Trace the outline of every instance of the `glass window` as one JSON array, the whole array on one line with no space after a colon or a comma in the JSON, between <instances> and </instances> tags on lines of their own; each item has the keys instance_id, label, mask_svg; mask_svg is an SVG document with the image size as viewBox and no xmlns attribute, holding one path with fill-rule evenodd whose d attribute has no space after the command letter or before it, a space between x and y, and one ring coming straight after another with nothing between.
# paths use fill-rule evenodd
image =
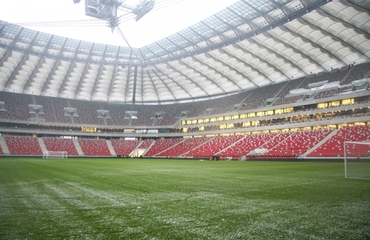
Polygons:
<instances>
[{"instance_id":1,"label":"glass window","mask_svg":"<svg viewBox=\"0 0 370 240\"><path fill-rule=\"evenodd\" d=\"M94 43L93 48L91 54L95 56L103 56L107 45L98 43Z\"/></svg>"},{"instance_id":2,"label":"glass window","mask_svg":"<svg viewBox=\"0 0 370 240\"><path fill-rule=\"evenodd\" d=\"M5 26L1 29L0 36L0 37L4 37L10 39L15 39L17 35L21 32L22 28L22 27L14 25L9 24L5 24Z\"/></svg>"},{"instance_id":3,"label":"glass window","mask_svg":"<svg viewBox=\"0 0 370 240\"><path fill-rule=\"evenodd\" d=\"M41 46L45 46L43 47L47 46L47 45L52 37L52 35L50 34L45 33L41 32L39 32L35 38L34 42L33 43L34 45Z\"/></svg>"},{"instance_id":4,"label":"glass window","mask_svg":"<svg viewBox=\"0 0 370 240\"><path fill-rule=\"evenodd\" d=\"M25 28L23 28L23 29L20 33L17 39L17 41L20 41L26 43L31 43L37 34L37 31Z\"/></svg>"},{"instance_id":5,"label":"glass window","mask_svg":"<svg viewBox=\"0 0 370 240\"><path fill-rule=\"evenodd\" d=\"M53 36L48 47L53 49L57 49L60 50L63 46L66 41L66 38L54 35Z\"/></svg>"},{"instance_id":6,"label":"glass window","mask_svg":"<svg viewBox=\"0 0 370 240\"><path fill-rule=\"evenodd\" d=\"M78 45L79 47L80 41L81 40L72 39L68 38L65 45L64 46L63 50L65 51L76 52Z\"/></svg>"}]
</instances>

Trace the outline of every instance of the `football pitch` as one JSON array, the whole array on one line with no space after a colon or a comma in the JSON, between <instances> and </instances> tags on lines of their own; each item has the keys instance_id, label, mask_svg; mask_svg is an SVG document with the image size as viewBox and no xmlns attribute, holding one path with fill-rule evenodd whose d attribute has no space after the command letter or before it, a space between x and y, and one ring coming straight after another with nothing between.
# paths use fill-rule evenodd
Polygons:
<instances>
[{"instance_id":1,"label":"football pitch","mask_svg":"<svg viewBox=\"0 0 370 240\"><path fill-rule=\"evenodd\" d=\"M54 159L28 158L4 158L0 158L0 239L347 239L370 239L370 180L344 179L344 163L332 162L252 162L226 161L218 162L189 160L143 159Z\"/></svg>"}]
</instances>

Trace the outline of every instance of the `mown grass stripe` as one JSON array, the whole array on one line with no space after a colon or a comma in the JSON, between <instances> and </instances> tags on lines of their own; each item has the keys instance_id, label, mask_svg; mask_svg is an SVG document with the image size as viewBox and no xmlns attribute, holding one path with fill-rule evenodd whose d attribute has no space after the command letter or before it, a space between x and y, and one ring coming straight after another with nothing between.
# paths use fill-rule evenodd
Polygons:
<instances>
[{"instance_id":1,"label":"mown grass stripe","mask_svg":"<svg viewBox=\"0 0 370 240\"><path fill-rule=\"evenodd\" d=\"M32 158L2 158L0 164L0 239L120 239L326 239L370 239L370 181L347 179L343 177L343 163L287 162L214 162L132 159L72 159L56 160Z\"/></svg>"}]
</instances>

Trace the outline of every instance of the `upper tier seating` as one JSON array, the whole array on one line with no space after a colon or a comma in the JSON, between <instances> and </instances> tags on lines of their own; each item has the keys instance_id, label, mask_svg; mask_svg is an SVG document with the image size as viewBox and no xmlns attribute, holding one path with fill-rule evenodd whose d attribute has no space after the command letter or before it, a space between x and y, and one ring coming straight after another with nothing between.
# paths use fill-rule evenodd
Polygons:
<instances>
[{"instance_id":1,"label":"upper tier seating","mask_svg":"<svg viewBox=\"0 0 370 240\"><path fill-rule=\"evenodd\" d=\"M283 82L268 86L259 87L250 91L242 92L234 95L208 100L185 103L171 104L149 105L116 104L112 103L77 100L72 100L70 95L66 93L73 90L64 89L68 84L63 88L62 92L51 92L53 80L48 78L46 89L50 97L45 96L27 95L5 90L0 92L0 101L4 102L4 107L6 111L0 111L0 120L11 121L28 121L35 116L29 112L29 104L42 105L44 114L40 114L39 118L44 118L46 122L88 125L109 126L157 126L172 125L178 122L181 117L199 117L235 111L254 109L262 106L288 104L306 99L320 99L334 96L351 90L350 82L367 77L370 67L370 62L340 70L318 76L311 76L294 80L287 82ZM296 95L288 94L292 89L303 88L308 89L310 84L327 80L331 83L336 81L341 83L340 86L325 90L315 91L316 94L306 95L304 93ZM61 72L66 72L71 64L78 69L82 67L75 63L64 62L60 60L56 60L55 71L61 67ZM80 116L66 116L65 107L76 108L76 113ZM96 110L105 110L109 111L110 118L101 118ZM124 112L131 111L137 112L137 118L128 119ZM45 60L49 68L52 60ZM70 84L74 81L68 78ZM366 88L370 88L369 83ZM54 78L59 75L53 75ZM160 116L156 117L158 112ZM10 85L12 86L12 79Z\"/></svg>"},{"instance_id":2,"label":"upper tier seating","mask_svg":"<svg viewBox=\"0 0 370 240\"><path fill-rule=\"evenodd\" d=\"M68 100L64 99L45 97L37 97L36 100L39 105L43 106L44 114L45 121L55 123L53 122L60 123L72 123L71 121L71 117L69 116L65 116L65 112L63 108L68 107Z\"/></svg>"},{"instance_id":3,"label":"upper tier seating","mask_svg":"<svg viewBox=\"0 0 370 240\"><path fill-rule=\"evenodd\" d=\"M77 109L78 117L74 117L74 122L77 124L101 125L105 125L104 123L104 119L102 118L98 118L98 114L97 109L102 109L99 105L99 104L94 102L76 101L72 101L72 107Z\"/></svg>"},{"instance_id":4,"label":"upper tier seating","mask_svg":"<svg viewBox=\"0 0 370 240\"><path fill-rule=\"evenodd\" d=\"M314 95L314 99L320 99L334 96L339 94L339 90L338 88L334 88L332 89L324 90L319 92Z\"/></svg>"},{"instance_id":5,"label":"upper tier seating","mask_svg":"<svg viewBox=\"0 0 370 240\"><path fill-rule=\"evenodd\" d=\"M7 93L9 92L0 92L0 101L3 101L5 106L6 111L0 111L0 119L11 120L20 120L24 121L28 120L31 116L28 105L32 104L32 100L30 96L26 95Z\"/></svg>"},{"instance_id":6,"label":"upper tier seating","mask_svg":"<svg viewBox=\"0 0 370 240\"><path fill-rule=\"evenodd\" d=\"M272 104L275 106L283 104L287 104L296 102L299 100L305 100L305 94L291 95L290 96L289 91L294 89L301 88L309 89L308 84L316 83L328 80L328 82L332 82L337 81L341 82L350 72L353 68L347 68L345 69L338 70L318 76L312 76L299 80L292 81L283 89L279 95L279 98ZM345 89L336 89L324 90L314 95L314 99L319 99L336 95ZM361 78L354 78L350 81L342 82L342 84L349 83L354 80L363 78L359 75L357 76ZM367 64L363 65L359 65L361 69L366 69Z\"/></svg>"},{"instance_id":7,"label":"upper tier seating","mask_svg":"<svg viewBox=\"0 0 370 240\"><path fill-rule=\"evenodd\" d=\"M278 105L290 103L294 102L297 100L301 98L299 97L295 97L295 101L293 99L287 100L289 99L285 99L292 89L293 90L302 87L307 79L303 77L293 81L289 81L288 83L285 83L284 87L278 92L276 96L275 95L276 100L273 101L272 105Z\"/></svg>"},{"instance_id":8,"label":"upper tier seating","mask_svg":"<svg viewBox=\"0 0 370 240\"><path fill-rule=\"evenodd\" d=\"M131 111L131 109L130 109L124 105L111 105L106 108L109 110L110 116L111 118L107 120L107 124L110 125L125 126L129 125L130 120L129 119L125 119L125 112L127 111Z\"/></svg>"},{"instance_id":9,"label":"upper tier seating","mask_svg":"<svg viewBox=\"0 0 370 240\"><path fill-rule=\"evenodd\" d=\"M274 106L279 105L294 103L298 101L298 100L302 100L304 97L304 95L300 94L299 95L289 96L288 96L281 98L277 99L273 104Z\"/></svg>"},{"instance_id":10,"label":"upper tier seating","mask_svg":"<svg viewBox=\"0 0 370 240\"><path fill-rule=\"evenodd\" d=\"M253 91L247 92L249 93L246 98L245 98L241 104L242 104L239 110L244 110L255 109L257 108L265 105L267 99L272 98L274 97L275 93L279 91L279 87L281 87L281 83L277 85L273 85L268 87L264 87L258 88Z\"/></svg>"},{"instance_id":11,"label":"upper tier seating","mask_svg":"<svg viewBox=\"0 0 370 240\"><path fill-rule=\"evenodd\" d=\"M366 75L370 70L370 64L363 64L359 65L355 65L349 69L350 71L349 73L346 77L342 84L346 84L350 83L355 80L362 79L369 76L366 76Z\"/></svg>"}]
</instances>

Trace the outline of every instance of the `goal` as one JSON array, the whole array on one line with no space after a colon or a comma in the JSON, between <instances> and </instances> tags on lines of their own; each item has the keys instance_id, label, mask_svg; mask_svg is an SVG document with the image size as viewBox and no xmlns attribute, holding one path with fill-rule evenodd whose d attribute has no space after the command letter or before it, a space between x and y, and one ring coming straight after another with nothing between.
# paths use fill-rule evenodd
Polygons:
<instances>
[{"instance_id":1,"label":"goal","mask_svg":"<svg viewBox=\"0 0 370 240\"><path fill-rule=\"evenodd\" d=\"M68 152L66 151L44 151L43 154L43 158L68 158Z\"/></svg>"},{"instance_id":2,"label":"goal","mask_svg":"<svg viewBox=\"0 0 370 240\"><path fill-rule=\"evenodd\" d=\"M344 156L345 174L345 178L366 179L370 179L370 141L359 142L347 141L344 144Z\"/></svg>"}]
</instances>

